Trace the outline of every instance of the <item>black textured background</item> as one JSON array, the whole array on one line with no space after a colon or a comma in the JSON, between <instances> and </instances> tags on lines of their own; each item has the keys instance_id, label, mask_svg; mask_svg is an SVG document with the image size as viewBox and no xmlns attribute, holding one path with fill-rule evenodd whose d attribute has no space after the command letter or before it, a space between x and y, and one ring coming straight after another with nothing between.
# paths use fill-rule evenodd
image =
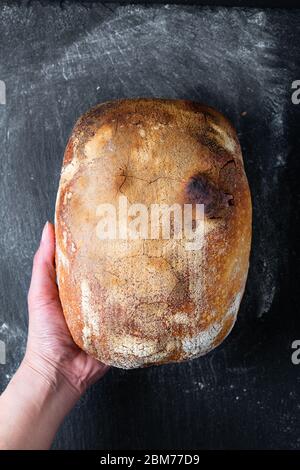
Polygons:
<instances>
[{"instance_id":1,"label":"black textured background","mask_svg":"<svg viewBox=\"0 0 300 470\"><path fill-rule=\"evenodd\" d=\"M27 326L26 296L30 278L32 258L38 243L42 226L48 217L52 219L64 147L76 118L91 106L102 101L123 97L149 96L198 100L216 107L230 118L238 130L251 189L254 209L253 243L249 278L238 321L232 333L222 346L205 357L188 363L132 371L112 370L84 396L66 420L53 446L62 449L141 449L300 448L299 367L291 363L291 342L300 337L299 296L299 152L300 145L299 128L300 107L291 103L291 83L300 78L300 10L266 10L170 5L153 6L55 2L0 3L0 77L7 85L7 105L0 105L0 337L7 344L7 364L0 366L1 389L8 383L24 352Z\"/></svg>"}]
</instances>

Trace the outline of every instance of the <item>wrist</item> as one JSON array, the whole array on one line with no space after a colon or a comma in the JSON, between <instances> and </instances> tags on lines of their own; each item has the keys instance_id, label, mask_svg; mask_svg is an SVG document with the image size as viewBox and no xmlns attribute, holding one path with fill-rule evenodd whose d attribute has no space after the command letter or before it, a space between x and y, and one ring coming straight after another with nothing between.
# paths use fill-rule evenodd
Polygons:
<instances>
[{"instance_id":1,"label":"wrist","mask_svg":"<svg viewBox=\"0 0 300 470\"><path fill-rule=\"evenodd\" d=\"M44 358L39 357L37 358L33 355L26 353L19 368L17 378L22 375L22 379L25 383L29 383L33 380L37 388L42 392L48 396L52 395L58 397L61 395L67 396L71 401L78 400L83 392L72 383L64 373L60 371L59 365L52 362Z\"/></svg>"},{"instance_id":2,"label":"wrist","mask_svg":"<svg viewBox=\"0 0 300 470\"><path fill-rule=\"evenodd\" d=\"M21 366L38 374L52 389L57 391L62 389L69 390L70 394L75 396L77 401L89 386L78 371L77 372L75 367L70 367L70 359L67 357L58 357L54 359L44 355L29 348L26 352L23 360Z\"/></svg>"},{"instance_id":3,"label":"wrist","mask_svg":"<svg viewBox=\"0 0 300 470\"><path fill-rule=\"evenodd\" d=\"M24 358L22 363L1 397L1 408L3 420L6 424L0 439L1 445L8 449L45 449L49 448L57 430L66 415L76 403L80 395L60 374L54 371L50 374L48 369L44 371L33 366L28 358ZM28 428L32 430L31 433L25 432Z\"/></svg>"}]
</instances>

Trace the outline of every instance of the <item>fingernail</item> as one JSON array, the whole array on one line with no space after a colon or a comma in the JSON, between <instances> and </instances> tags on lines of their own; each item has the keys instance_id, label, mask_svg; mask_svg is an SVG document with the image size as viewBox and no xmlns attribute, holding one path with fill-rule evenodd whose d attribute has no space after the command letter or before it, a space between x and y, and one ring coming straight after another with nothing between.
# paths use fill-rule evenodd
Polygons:
<instances>
[{"instance_id":1,"label":"fingernail","mask_svg":"<svg viewBox=\"0 0 300 470\"><path fill-rule=\"evenodd\" d=\"M42 236L42 242L44 242L45 241L47 237L47 233L49 222L47 221L43 229Z\"/></svg>"}]
</instances>

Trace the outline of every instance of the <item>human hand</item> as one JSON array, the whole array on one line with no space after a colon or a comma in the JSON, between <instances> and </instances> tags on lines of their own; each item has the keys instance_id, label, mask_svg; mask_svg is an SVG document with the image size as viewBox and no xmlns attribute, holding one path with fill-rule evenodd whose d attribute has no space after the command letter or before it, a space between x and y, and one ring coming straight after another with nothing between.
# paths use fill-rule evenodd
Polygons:
<instances>
[{"instance_id":1,"label":"human hand","mask_svg":"<svg viewBox=\"0 0 300 470\"><path fill-rule=\"evenodd\" d=\"M35 255L34 259L31 283L28 296L29 324L27 347L23 363L41 374L46 380L55 385L58 377L62 378L70 384L80 396L87 387L103 376L109 367L89 356L74 343L66 323L63 313L56 282L56 276L54 260L55 256L55 236L53 224L47 222L44 228L40 245Z\"/></svg>"},{"instance_id":2,"label":"human hand","mask_svg":"<svg viewBox=\"0 0 300 470\"><path fill-rule=\"evenodd\" d=\"M53 224L47 223L44 228L41 242L34 259L31 284L28 296L29 318L29 326L27 346L25 356L21 364L5 390L0 397L0 449L49 449L58 428L65 417L88 386L104 375L108 367L88 355L75 345L65 321L56 284L56 277L54 260L55 248L55 237Z\"/></svg>"}]
</instances>

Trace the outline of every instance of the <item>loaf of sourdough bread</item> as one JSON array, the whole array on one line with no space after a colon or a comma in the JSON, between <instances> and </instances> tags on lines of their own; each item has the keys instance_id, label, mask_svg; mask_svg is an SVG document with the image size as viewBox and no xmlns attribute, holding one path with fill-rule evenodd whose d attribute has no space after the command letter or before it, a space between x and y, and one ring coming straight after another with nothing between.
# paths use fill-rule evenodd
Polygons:
<instances>
[{"instance_id":1,"label":"loaf of sourdough bread","mask_svg":"<svg viewBox=\"0 0 300 470\"><path fill-rule=\"evenodd\" d=\"M107 364L123 368L133 368L191 359L207 353L222 342L234 324L244 290L247 276L251 236L251 200L240 147L235 130L225 117L215 110L200 104L181 100L137 99L127 99L99 104L82 116L76 124L66 148L56 206L56 260L59 291L65 317L75 343L89 354Z\"/></svg>"}]
</instances>

